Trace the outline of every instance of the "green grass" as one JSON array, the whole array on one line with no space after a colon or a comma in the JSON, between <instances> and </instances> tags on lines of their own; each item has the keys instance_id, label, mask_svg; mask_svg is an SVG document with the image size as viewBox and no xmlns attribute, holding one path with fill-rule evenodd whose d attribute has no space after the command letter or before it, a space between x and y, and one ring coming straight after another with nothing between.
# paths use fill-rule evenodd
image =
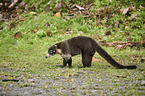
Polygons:
<instances>
[{"instance_id":1,"label":"green grass","mask_svg":"<svg viewBox=\"0 0 145 96\"><path fill-rule=\"evenodd\" d=\"M65 68L60 68L59 65L62 65L62 58L58 55L53 56L48 59L44 58L47 53L48 48L53 44L60 41L73 37L82 35L77 31L82 31L84 36L89 36L93 38L97 41L104 41L108 42L119 41L127 41L126 36L123 32L129 33L129 37L134 41L142 41L144 36L144 24L142 20L144 15L144 9L140 9L140 12L134 11L134 14L137 14L141 17L136 20L126 24L121 23L119 28L116 28L113 24L117 21L123 21L129 17L127 17L120 14L114 14L114 17L111 18L110 21L113 27L109 28L105 27L106 23L105 18L103 24L96 27L94 19L89 18L89 20L84 19L82 15L80 15L75 18L70 17L68 20L62 19L63 16L58 18L55 17L55 14L51 13L46 13L42 12L38 14L36 10L37 15L34 16L31 12L26 14L21 14L21 16L25 18L24 22L21 18L17 21L15 21L17 27L10 30L8 27L9 24L14 21L5 22L0 26L4 26L4 30L0 30L0 70L7 69L14 71L1 71L0 75L0 79L3 79L5 77L8 79L15 79L15 78L23 80L25 83L15 83L21 88L23 87L34 86L33 83L27 82L27 79L34 78L40 78L43 80L47 79L47 78L58 81L57 83L53 83L49 81L45 84L38 86L43 89L56 90L60 90L54 94L64 95L70 93L76 95L93 95L93 91L97 92L97 94L102 95L106 94L113 95L135 95L139 96L144 94L145 87L140 85L145 78L144 72L145 64L141 62L141 58L145 58L145 52L144 48L127 48L122 50L118 50L113 47L103 47L112 57L119 62L124 65L130 65L132 64L137 65L138 69L134 70L116 69L96 53L94 58L102 60L100 61L92 61L92 67L88 68L79 68L82 67L81 55L76 56L72 58L73 60L72 68L67 67ZM95 0L102 3L96 4L92 8L92 12L96 9L106 4L109 6L116 6L120 5L120 2L118 3L114 0L110 3L106 0L103 1ZM14 34L19 31L22 35L22 38L18 39L14 39ZM15 82L0 82L0 83L4 89L10 84ZM113 33L109 36L105 36L105 32L109 29ZM132 29L133 25L141 26L141 29ZM70 84L68 88L62 85L62 82ZM51 37L47 36L47 31L49 30L52 35ZM68 30L73 32L68 35L66 33ZM118 75L125 76L125 78L117 77ZM48 22L51 26L44 26ZM124 26L129 26L129 29L125 29ZM69 91L66 94L64 90ZM63 79L59 79L62 75ZM100 38L96 37L97 34ZM23 79L22 75L25 77ZM79 4L79 2L76 3ZM123 6L126 7L126 5Z\"/></svg>"},{"instance_id":2,"label":"green grass","mask_svg":"<svg viewBox=\"0 0 145 96\"><path fill-rule=\"evenodd\" d=\"M82 90L87 90L85 91L81 91L80 95L81 94L94 94L90 91L93 90L99 90L98 94L107 94L106 92L112 91L114 93L108 93L111 94L119 94L126 95L124 94L133 95L135 94L138 95L144 94L144 92L139 90L144 90L144 87L140 86L140 82L145 79L144 74L145 69L142 70L144 71L139 71L138 69L134 70L116 69L109 64L96 53L94 57L95 58L102 60L100 61L93 61L92 63L92 67L88 68L78 68L82 66L81 57L80 55L78 56L73 57L73 67L71 68L65 67L67 68L60 68L59 65L62 65L62 58L58 55L56 55L47 59L43 57L47 54L47 50L50 45L55 43L58 39L58 38L63 40L68 38L71 36L64 35L57 38L55 38L55 36L50 37L46 37L39 39L38 37L36 40L32 39L23 39L23 38L16 40L11 36L10 35L11 38L7 41L3 41L3 44L1 44L0 50L2 50L0 56L1 56L0 61L0 68L6 69L5 68L16 70L13 72L3 72L0 74L2 80L3 76L5 76L9 79L16 79L14 78L23 79L20 75L24 75L25 78L24 81L30 78L34 78L32 74L39 74L39 78L49 77L50 78L58 78L62 75L64 77L63 82L74 83L77 79L81 79L81 78L86 81L83 82L87 82L87 85L80 85L77 83L69 88L69 90L74 90L73 93L78 94L77 88L81 89ZM103 47L111 56L124 65L128 65L133 64L137 65L139 69L145 68L144 63L141 63L141 58L139 57L145 57L144 55L145 53L144 49L137 50L128 48L123 50L116 50L112 47L106 47L108 48ZM48 83L45 85L38 86L45 89L49 86L49 89L54 90L62 90L62 85L60 84L51 86L51 82L50 84L48 80ZM18 85L20 88L29 86L29 87L34 85L31 83L23 83ZM4 89L10 83L11 85L11 81L7 83L2 83ZM116 76L121 75L126 76L126 78L119 78ZM79 73L76 72L83 72L84 75L81 77ZM63 90L68 90L68 88L64 87ZM57 93L54 94L64 94L59 92ZM86 73L91 71L91 74ZM59 78L57 82L60 82ZM34 43L29 43L29 42L33 42ZM129 83L124 83L127 82Z\"/></svg>"}]
</instances>

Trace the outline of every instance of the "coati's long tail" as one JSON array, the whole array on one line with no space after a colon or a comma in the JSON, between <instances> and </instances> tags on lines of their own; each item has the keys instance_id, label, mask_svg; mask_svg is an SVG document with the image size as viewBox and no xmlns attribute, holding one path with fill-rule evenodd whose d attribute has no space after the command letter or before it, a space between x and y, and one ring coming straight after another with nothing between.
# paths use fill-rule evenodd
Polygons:
<instances>
[{"instance_id":1,"label":"coati's long tail","mask_svg":"<svg viewBox=\"0 0 145 96\"><path fill-rule=\"evenodd\" d=\"M132 69L136 69L138 67L134 65L126 66L124 66L116 62L105 50L101 48L102 47L97 44L96 45L96 46L97 47L95 47L97 52L105 59L112 65L117 68L120 69L125 69L123 68Z\"/></svg>"}]
</instances>

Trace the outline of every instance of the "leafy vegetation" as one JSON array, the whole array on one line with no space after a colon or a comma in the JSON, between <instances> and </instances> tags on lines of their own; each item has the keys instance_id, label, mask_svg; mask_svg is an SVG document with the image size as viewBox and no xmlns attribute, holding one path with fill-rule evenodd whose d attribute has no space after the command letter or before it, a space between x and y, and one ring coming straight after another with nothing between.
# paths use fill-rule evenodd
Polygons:
<instances>
[{"instance_id":1,"label":"leafy vegetation","mask_svg":"<svg viewBox=\"0 0 145 96\"><path fill-rule=\"evenodd\" d=\"M45 59L44 57L47 53L48 47L57 42L76 36L84 35L89 36L98 41L110 42L117 41L141 41L145 40L145 5L143 0L139 1L125 0L120 1L116 0L87 0L95 3L91 7L91 17L85 18L83 14L79 14L75 17L70 16L66 18L68 16L67 9L60 8L59 11L62 15L59 17L55 17L56 14L52 12L57 2L53 1L50 4L50 8L49 12L44 12L44 7L46 7L47 0L22 0L30 6L34 3L36 9L32 11L27 10L27 13L23 13L19 14L19 18L16 20L10 20L7 22L3 22L1 26L4 29L0 30L0 68L1 72L0 75L0 79L16 79L20 80L19 83L15 82L0 82L0 87L2 91L7 92L13 92L17 90L22 91L18 88L23 88L22 94L25 88L40 88L40 93L34 93L34 94L27 90L32 95L37 95L44 94L50 95L54 94L58 95L119 95L145 95L144 91L145 89L145 72L145 64L144 60L145 56L145 51L143 47L137 48L132 48L126 47L126 49L118 50L113 47L103 47L112 57L119 62L124 65L130 65L132 64L137 65L138 69L134 70L116 69L110 65L96 53L94 57L100 60L96 61L93 61L92 67L88 68L80 68L82 65L81 56L77 56L73 57L73 68L67 68L69 67L63 68L59 67L62 63L62 58L58 55ZM97 16L97 9L104 7L105 5L108 11L107 15L113 15L110 17L105 17L106 13L102 13L102 14L98 23L98 18L92 17ZM72 0L73 3L82 6L89 3L84 0ZM130 7L130 9L126 15L122 14L122 12L116 10L125 9ZM18 31L23 36L18 39L13 38ZM111 31L111 35L105 35L108 29ZM10 24L15 24L15 27L10 28ZM138 16L137 17L131 18L132 15ZM60 1L58 0L58 4Z\"/></svg>"}]
</instances>

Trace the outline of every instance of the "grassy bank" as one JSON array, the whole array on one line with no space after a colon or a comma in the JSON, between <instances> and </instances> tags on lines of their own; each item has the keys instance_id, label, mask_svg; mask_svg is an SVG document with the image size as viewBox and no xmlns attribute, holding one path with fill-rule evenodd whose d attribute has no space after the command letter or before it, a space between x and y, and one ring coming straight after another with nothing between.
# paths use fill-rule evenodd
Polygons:
<instances>
[{"instance_id":1,"label":"grassy bank","mask_svg":"<svg viewBox=\"0 0 145 96\"><path fill-rule=\"evenodd\" d=\"M144 25L143 21L144 9L140 8L141 11L134 11L141 17L130 23L118 23L121 25L118 28L112 25L114 27L106 27L107 22L104 17L104 22L98 26L95 23L95 19L86 19L81 15L74 17L70 17L64 20L65 14L57 18L54 13L50 12L47 13L43 12L30 12L21 14L19 20L6 22L2 23L3 30L0 30L0 71L1 69L0 78L1 80L6 79L16 79L20 82L12 82L14 81L6 82L0 82L0 95L4 92L9 93L22 93L26 90L28 94L33 95L79 95L77 96L84 95L137 95L135 96L145 95L145 88L144 84L145 76L145 62L143 61L145 57L145 49L141 47L139 48L134 48L126 47L126 49L119 50L112 47L103 47L112 57L123 65L129 65L134 64L139 68L134 70L121 69L117 69L113 67L108 63L101 57L96 53L94 58L99 60L92 62L92 67L88 68L79 68L82 67L81 55L76 56L72 58L73 60L72 68L61 68L60 65L62 65L62 58L58 55L48 58L49 59L44 58L47 53L48 47L55 43L72 37L77 36L83 35L91 37L97 41L113 42L114 41L128 41L128 37L133 41L142 41L144 36ZM121 14L115 14L110 20L110 22L114 23L121 20L121 22L128 18ZM14 33L21 32L22 37L18 39L14 39ZM95 5L92 8L92 12L103 5ZM134 23L139 24L140 28L132 28ZM107 30L111 30L111 35L107 36L105 34ZM16 27L11 29L9 27L12 23L16 24ZM26 88L35 89L34 93L29 92ZM37 87L39 89L39 93L35 92ZM110 4L106 2L110 8L112 3ZM125 7L127 5L121 5ZM124 34L128 32L128 35ZM120 6L116 4L115 6Z\"/></svg>"}]
</instances>

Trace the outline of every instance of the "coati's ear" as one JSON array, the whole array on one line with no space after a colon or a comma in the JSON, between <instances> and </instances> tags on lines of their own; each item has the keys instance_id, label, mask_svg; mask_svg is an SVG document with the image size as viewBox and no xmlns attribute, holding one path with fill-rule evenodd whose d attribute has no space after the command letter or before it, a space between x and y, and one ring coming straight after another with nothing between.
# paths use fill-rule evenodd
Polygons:
<instances>
[{"instance_id":1,"label":"coati's ear","mask_svg":"<svg viewBox=\"0 0 145 96\"><path fill-rule=\"evenodd\" d=\"M55 48L59 47L56 45L55 45L54 44Z\"/></svg>"}]
</instances>

